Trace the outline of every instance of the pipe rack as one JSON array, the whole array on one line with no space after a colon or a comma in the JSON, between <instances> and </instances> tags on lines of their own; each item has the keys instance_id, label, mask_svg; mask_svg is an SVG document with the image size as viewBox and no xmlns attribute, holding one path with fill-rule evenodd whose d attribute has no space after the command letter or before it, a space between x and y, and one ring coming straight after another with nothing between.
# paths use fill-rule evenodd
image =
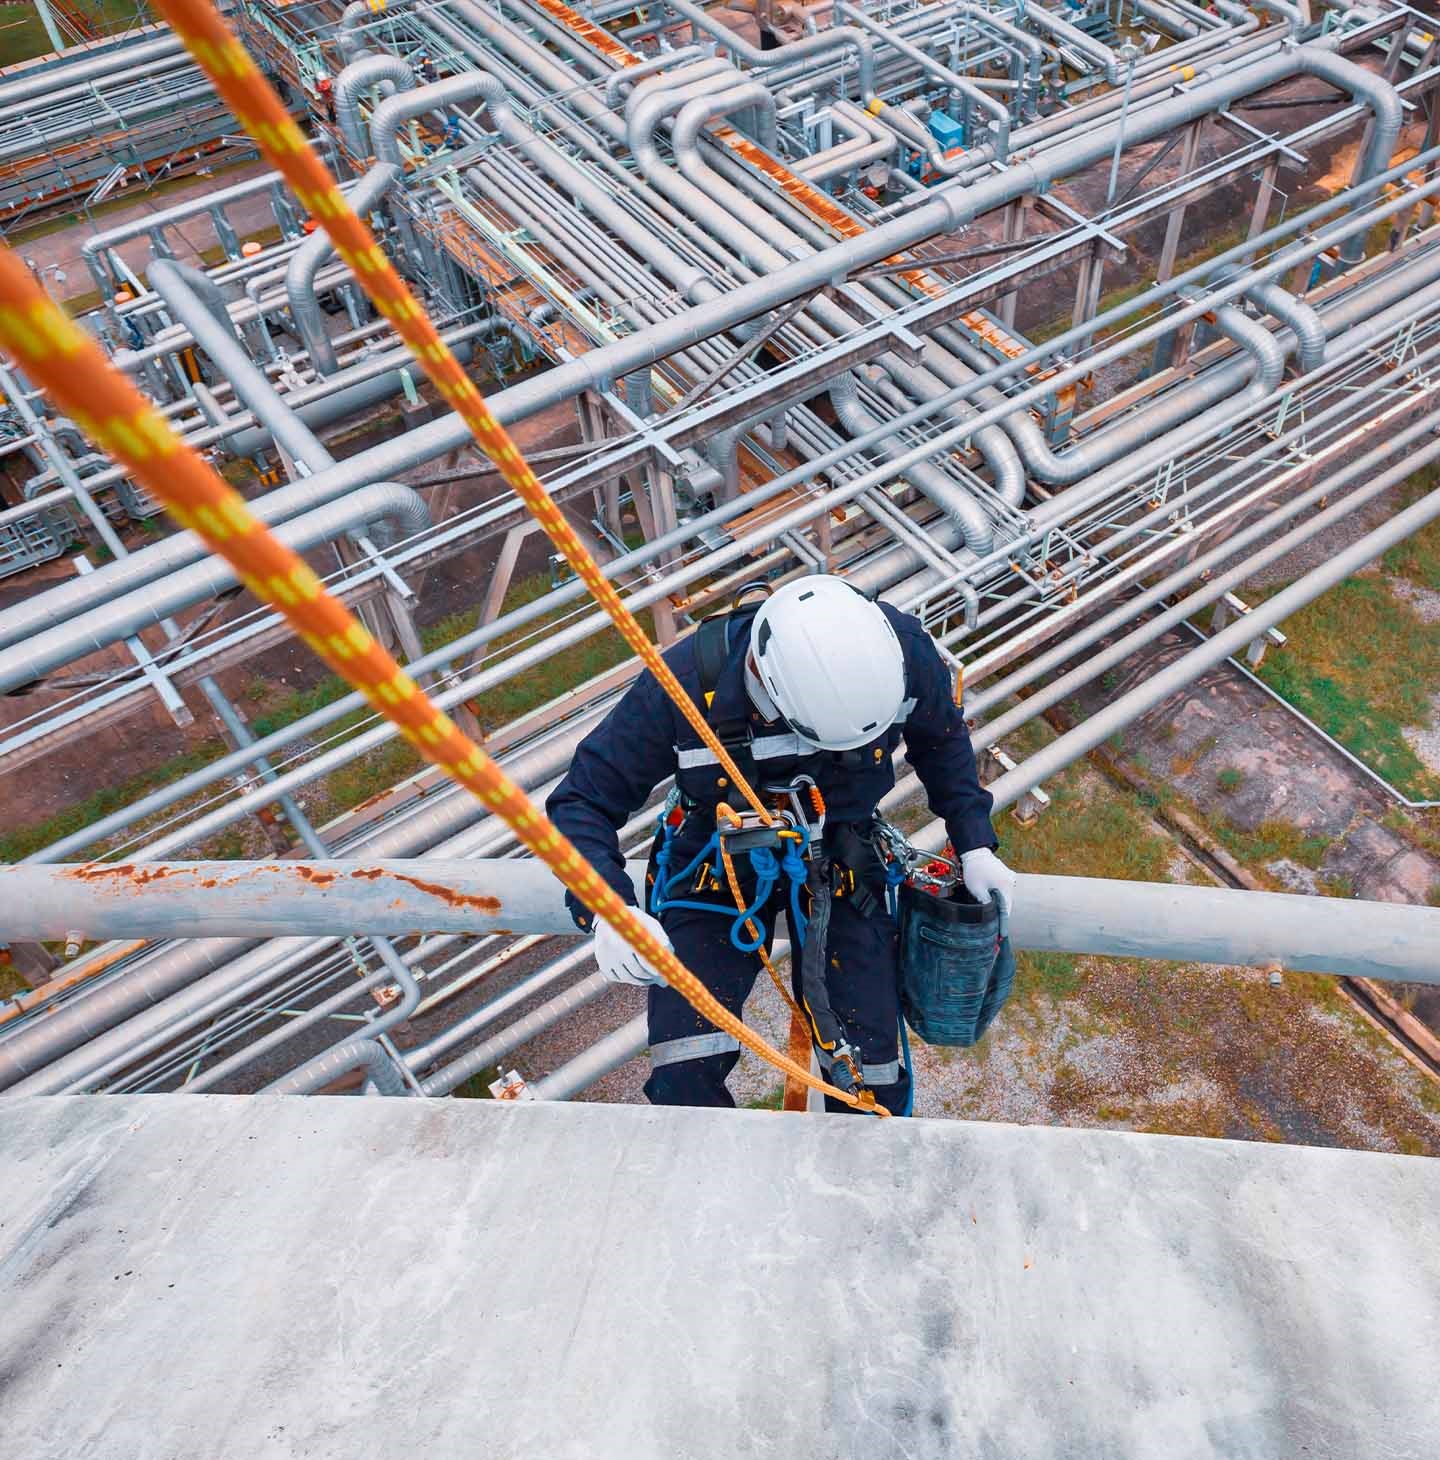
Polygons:
<instances>
[{"instance_id":1,"label":"pipe rack","mask_svg":"<svg viewBox=\"0 0 1440 1460\"><path fill-rule=\"evenodd\" d=\"M557 0L346 8L341 17L242 0L235 15L419 286L479 367L497 372L491 407L508 426L575 410L585 442L547 481L574 519L620 548L605 569L670 638L755 570L779 578L824 567L919 613L966 674L978 744L1013 732L1081 671L1012 704L1106 628L1132 653L1161 631L1132 586L1150 573L1191 604L1269 556L1246 548L1281 528L1298 545L1427 462L1440 338L1438 48L1421 16L1400 3L1313 15L1289 5L1144 3L1128 28L1157 37L1153 51L1120 53L1051 7L871 0L816 9L810 33L765 49L692 0L663 0L632 30L619 6L579 14ZM0 1089L212 1088L303 1031L343 1030L334 1052L293 1076L300 1089L360 1063L387 1089L451 1089L465 1060L583 1009L599 991L572 950L527 975L548 1002L510 1025L518 999L459 1019L440 1070L397 1065L376 1040L388 1025L332 1024L385 982L441 1000L529 936L567 931L534 869L505 855L505 831L433 778L395 788L385 816L346 815L317 831L325 848L449 888L459 905L405 889L385 917L342 889L354 868L310 859L176 871L161 864L387 745L387 725L338 725L359 706L349 695L266 735L242 733L215 759L0 874L0 937L154 939L60 973L55 990L0 1015ZM281 477L255 504L300 545L360 556L334 571L402 611L425 567L494 540L513 567L524 524L505 495L437 517L416 493L466 433L445 413L342 457L319 433L414 389L385 321L372 318L299 204L265 173L96 232L82 251L101 299L89 323L191 441ZM62 734L124 723L150 692L145 675L104 666L72 693L59 681L100 648L195 613L161 651L168 685L201 684L283 635L272 616L223 602L234 582L181 533L0 610L0 688L30 691L0 730L0 775ZM1374 908L1313 900L1247 903L1196 889L1128 888L1150 922L1087 921L1063 879L1027 878L1019 932L1036 947L1243 962L1263 910L1292 963L1322 917L1331 964ZM62 150L97 96L152 109L192 95L184 52L164 33L0 86L0 114ZM562 585L410 660L444 705L467 705L601 631L575 584ZM39 468L0 516L0 548L78 502L92 515L73 530L112 533L125 479L73 442L22 382L25 431L0 436L0 458ZM522 781L544 785L632 671L622 665L513 727ZM996 783L1002 805L1154 701L1149 695L1115 704ZM1244 241L1182 268L1186 211L1217 195L1248 206ZM1349 184L1306 206L1276 207L1281 173L1340 143L1355 146ZM1146 227L1165 236L1153 282L1107 307L1104 270L1133 258ZM1026 335L1025 291L1073 278L1071 322L1041 342ZM1411 980L1434 912L1395 908L1383 920ZM568 1095L635 1045L626 1029L549 1085ZM396 935L347 987L343 934ZM493 880L525 891L525 917L465 905ZM1185 683L1224 651L1238 629L1192 652L1164 682ZM221 259L201 269L175 261L194 230L210 230ZM1351 564L1341 552L1279 601L1282 613ZM258 254L238 246L257 202L273 216ZM1366 539L1396 541L1427 517L1420 503ZM1301 85L1326 97L1294 120L1284 108ZM1363 435L1368 483L1344 450ZM304 1022L291 1027L270 1012L280 995ZM1116 169L1111 203L1086 183ZM385 512L397 530L377 542L368 525ZM1395 161L1408 121L1419 150Z\"/></svg>"}]
</instances>

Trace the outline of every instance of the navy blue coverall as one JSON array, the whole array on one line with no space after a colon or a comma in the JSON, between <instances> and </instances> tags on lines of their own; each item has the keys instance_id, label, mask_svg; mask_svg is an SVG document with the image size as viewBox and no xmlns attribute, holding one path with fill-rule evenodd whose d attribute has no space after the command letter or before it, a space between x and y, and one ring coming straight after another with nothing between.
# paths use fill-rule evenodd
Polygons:
<instances>
[{"instance_id":1,"label":"navy blue coverall","mask_svg":"<svg viewBox=\"0 0 1440 1460\"><path fill-rule=\"evenodd\" d=\"M828 851L847 824L863 832L895 781L892 756L903 736L908 757L957 853L997 845L990 823L991 797L980 785L968 730L952 696L952 677L919 620L881 604L903 646L907 692L896 723L871 743L850 752L817 752L780 721L768 723L748 699L743 672L755 607L742 607L731 614L728 656L706 715L713 727L745 725L749 736L737 760L753 786L788 782L798 773L812 776L826 800ZM690 813L672 841L671 874L684 868L712 836L718 802L743 806L718 763L650 674L644 673L605 720L580 743L568 774L547 801L548 814L627 903L636 902L616 835L664 779L673 774ZM862 1075L880 1103L899 1114L906 1106L910 1082L898 1059L899 1000L895 926L885 910L883 872L874 856L851 870L871 896L834 900L826 944L830 1000L862 1062ZM725 1081L738 1059L738 1047L666 985L650 987L648 1011L652 1072L644 1088L652 1104L733 1106ZM728 888L686 889L679 896L715 906L717 912L670 908L659 916L678 956L728 1009L739 1015L761 965L755 954L740 951L729 939L735 904ZM692 635L665 655L667 662L696 703L704 703ZM767 946L790 886L783 877L762 912ZM754 898L755 878L743 854L735 862L747 902ZM566 902L577 926L588 931L594 923L590 911L570 895Z\"/></svg>"}]
</instances>

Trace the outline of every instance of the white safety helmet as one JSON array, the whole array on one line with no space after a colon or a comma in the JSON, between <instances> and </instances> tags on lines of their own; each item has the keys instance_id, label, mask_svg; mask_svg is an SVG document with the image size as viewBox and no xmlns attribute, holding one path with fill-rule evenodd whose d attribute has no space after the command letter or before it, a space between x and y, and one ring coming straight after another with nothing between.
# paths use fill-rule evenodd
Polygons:
<instances>
[{"instance_id":1,"label":"white safety helmet","mask_svg":"<svg viewBox=\"0 0 1440 1460\"><path fill-rule=\"evenodd\" d=\"M784 585L764 602L753 621L747 665L751 686L763 692L762 710L775 709L798 735L822 748L837 751L857 748L878 737L894 723L905 696L904 654L899 639L883 611L840 577L816 574Z\"/></svg>"}]
</instances>

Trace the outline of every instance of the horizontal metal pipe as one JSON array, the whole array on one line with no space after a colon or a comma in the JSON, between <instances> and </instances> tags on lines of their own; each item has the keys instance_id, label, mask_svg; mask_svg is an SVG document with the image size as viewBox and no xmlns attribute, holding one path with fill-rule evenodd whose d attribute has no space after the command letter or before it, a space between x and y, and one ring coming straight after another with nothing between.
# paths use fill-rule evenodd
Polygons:
<instances>
[{"instance_id":1,"label":"horizontal metal pipe","mask_svg":"<svg viewBox=\"0 0 1440 1460\"><path fill-rule=\"evenodd\" d=\"M592 973L490 1036L452 1062L422 1081L422 1089L427 1096L447 1095L465 1080L495 1064L514 1050L602 996L612 985L598 973Z\"/></svg>"},{"instance_id":2,"label":"horizontal metal pipe","mask_svg":"<svg viewBox=\"0 0 1440 1460\"><path fill-rule=\"evenodd\" d=\"M605 1075L627 1063L645 1048L648 1039L646 1015L637 1015L625 1024L595 1042L558 1070L536 1082L530 1091L537 1100L566 1100L586 1089Z\"/></svg>"},{"instance_id":3,"label":"horizontal metal pipe","mask_svg":"<svg viewBox=\"0 0 1440 1460\"><path fill-rule=\"evenodd\" d=\"M1359 569L1440 516L1440 490L1435 490L1369 533L1211 637L1205 643L1171 663L993 782L989 788L998 809L1013 803L1031 787L1075 761L1210 668L1245 648L1258 634L1280 622ZM1436 978L1440 981L1440 965L1436 965Z\"/></svg>"},{"instance_id":4,"label":"horizontal metal pipe","mask_svg":"<svg viewBox=\"0 0 1440 1460\"><path fill-rule=\"evenodd\" d=\"M0 651L0 692L31 682L68 662L113 644L164 618L236 586L239 577L225 560L210 555L134 592L122 602L102 605ZM356 491L274 528L276 537L299 552L376 521L391 520L396 538L407 538L430 527L430 514L422 498L411 488L395 483L383 483Z\"/></svg>"},{"instance_id":5,"label":"horizontal metal pipe","mask_svg":"<svg viewBox=\"0 0 1440 1460\"><path fill-rule=\"evenodd\" d=\"M93 936L182 937L448 933L573 933L554 874L541 863L528 860L418 861L217 862L0 867L0 901L11 938L50 939L77 928ZM1341 899L1022 874L1016 894L1012 934L1017 947L1228 964L1281 964L1292 969L1440 984L1440 908ZM646 863L634 859L625 865L636 888L642 887ZM1440 491L1419 505L1440 516ZM1257 627L1241 622L1235 648ZM1213 639L1199 652L1224 657Z\"/></svg>"},{"instance_id":6,"label":"horizontal metal pipe","mask_svg":"<svg viewBox=\"0 0 1440 1460\"><path fill-rule=\"evenodd\" d=\"M47 101L51 94L81 82L90 83L155 59L173 55L182 49L182 42L167 31L153 40L139 44L120 45L85 58L57 57L55 61L35 69L34 74L18 76L0 83L0 103L6 106L33 99Z\"/></svg>"}]
</instances>

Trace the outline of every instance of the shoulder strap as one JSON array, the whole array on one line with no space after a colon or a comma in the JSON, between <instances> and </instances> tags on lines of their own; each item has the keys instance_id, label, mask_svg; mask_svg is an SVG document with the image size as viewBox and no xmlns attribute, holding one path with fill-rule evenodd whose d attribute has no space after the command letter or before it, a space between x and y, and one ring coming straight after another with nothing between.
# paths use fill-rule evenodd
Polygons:
<instances>
[{"instance_id":1,"label":"shoulder strap","mask_svg":"<svg viewBox=\"0 0 1440 1460\"><path fill-rule=\"evenodd\" d=\"M695 642L695 657L700 687L706 709L710 708L714 694L729 658L729 635L731 615L727 612L703 620L696 629Z\"/></svg>"}]
</instances>

